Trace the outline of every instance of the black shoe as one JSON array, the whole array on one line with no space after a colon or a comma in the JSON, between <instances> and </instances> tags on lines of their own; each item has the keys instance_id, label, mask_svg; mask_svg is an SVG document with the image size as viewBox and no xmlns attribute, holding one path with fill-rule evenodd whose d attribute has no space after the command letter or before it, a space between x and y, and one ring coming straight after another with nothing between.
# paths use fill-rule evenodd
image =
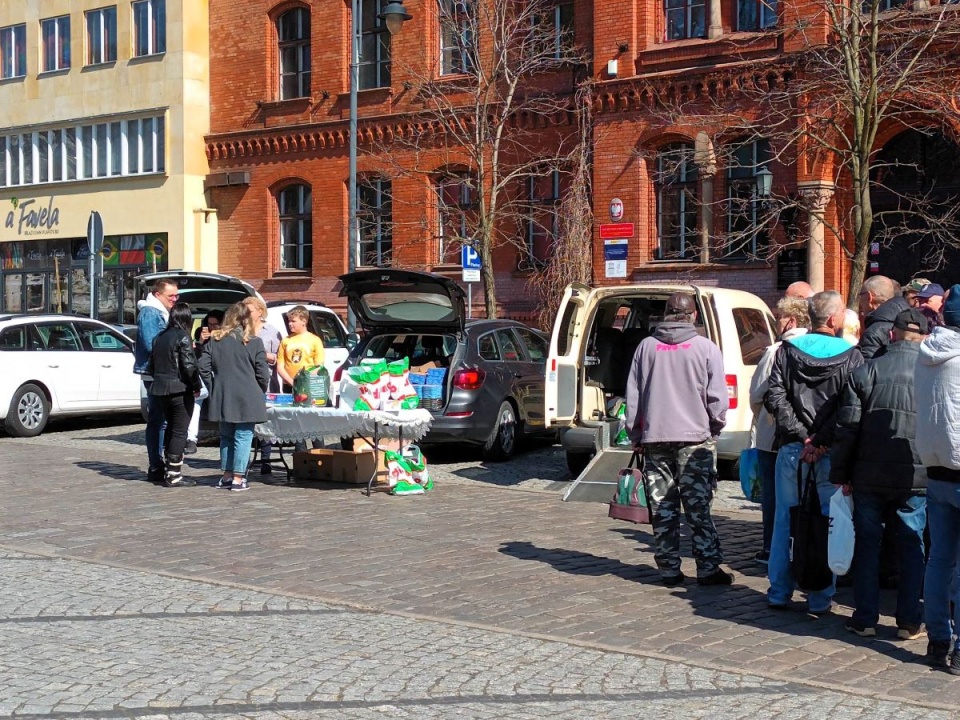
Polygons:
<instances>
[{"instance_id":1,"label":"black shoe","mask_svg":"<svg viewBox=\"0 0 960 720\"><path fill-rule=\"evenodd\" d=\"M156 468L150 468L147 473L147 481L156 484L164 483L165 473L165 469L161 466Z\"/></svg>"},{"instance_id":2,"label":"black shoe","mask_svg":"<svg viewBox=\"0 0 960 720\"><path fill-rule=\"evenodd\" d=\"M164 485L167 487L189 487L197 485L194 480L180 476L178 477L168 476L164 481Z\"/></svg>"},{"instance_id":3,"label":"black shoe","mask_svg":"<svg viewBox=\"0 0 960 720\"><path fill-rule=\"evenodd\" d=\"M272 467L269 463L265 463L261 465L260 472L261 475L272 475Z\"/></svg>"},{"instance_id":4,"label":"black shoe","mask_svg":"<svg viewBox=\"0 0 960 720\"><path fill-rule=\"evenodd\" d=\"M768 565L770 555L768 551L761 550L753 556L754 561L760 564L764 565Z\"/></svg>"},{"instance_id":5,"label":"black shoe","mask_svg":"<svg viewBox=\"0 0 960 720\"><path fill-rule=\"evenodd\" d=\"M951 663L949 659L950 651L950 645L949 641L939 641L929 640L927 646L925 658L926 662L932 667L937 668L949 668Z\"/></svg>"},{"instance_id":6,"label":"black shoe","mask_svg":"<svg viewBox=\"0 0 960 720\"><path fill-rule=\"evenodd\" d=\"M953 654L949 665L948 670L950 674L960 676L960 651L955 650Z\"/></svg>"},{"instance_id":7,"label":"black shoe","mask_svg":"<svg viewBox=\"0 0 960 720\"><path fill-rule=\"evenodd\" d=\"M183 453L188 455L191 454L195 454L197 451L197 442L190 440L186 444Z\"/></svg>"},{"instance_id":8,"label":"black shoe","mask_svg":"<svg viewBox=\"0 0 960 720\"><path fill-rule=\"evenodd\" d=\"M687 577L682 572L675 575L661 577L661 583L667 587L675 587L684 583Z\"/></svg>"},{"instance_id":9,"label":"black shoe","mask_svg":"<svg viewBox=\"0 0 960 720\"><path fill-rule=\"evenodd\" d=\"M732 573L728 573L720 569L718 569L709 575L704 577L698 577L697 580L698 584L702 586L728 586L732 584L734 577Z\"/></svg>"}]
</instances>

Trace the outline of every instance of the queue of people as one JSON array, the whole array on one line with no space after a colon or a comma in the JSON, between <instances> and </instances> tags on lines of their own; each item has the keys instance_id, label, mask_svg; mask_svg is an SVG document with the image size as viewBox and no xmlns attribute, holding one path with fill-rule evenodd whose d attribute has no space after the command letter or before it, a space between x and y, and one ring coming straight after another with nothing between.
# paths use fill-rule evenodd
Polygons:
<instances>
[{"instance_id":1,"label":"queue of people","mask_svg":"<svg viewBox=\"0 0 960 720\"><path fill-rule=\"evenodd\" d=\"M301 343L310 342L310 359L323 356L322 342L315 335L305 338L298 332L288 346L286 363L280 332L267 323L267 307L259 297L250 297L228 308L225 313L211 310L202 320L195 334L191 334L194 322L190 306L181 302L175 281L159 279L146 299L140 303L134 372L142 375L147 395L147 425L145 435L149 463L147 481L171 487L193 486L196 482L182 475L183 457L196 451L202 396L208 421L219 423L221 474L216 486L239 492L248 489L247 472L256 423L266 422L265 392L281 390L280 377L296 368L292 356L302 354ZM261 474L270 474L270 445L261 446ZM291 310L291 329L309 315L302 308Z\"/></svg>"},{"instance_id":2,"label":"queue of people","mask_svg":"<svg viewBox=\"0 0 960 720\"><path fill-rule=\"evenodd\" d=\"M875 275L866 281L858 299L859 315L854 323L839 292L814 292L807 283L794 283L775 307L779 338L761 357L750 388L762 490L763 541L754 559L768 567L768 608L788 611L798 586L792 570L791 509L799 504L798 475L812 472L822 514L829 514L830 499L839 490L853 497L855 544L851 569L854 609L844 628L860 637L875 637L880 617L880 591L885 568L892 568L897 588L896 638L903 641L928 636L926 661L960 676L960 604L957 600L960 559L960 331L960 283L948 289L918 278L902 288L890 278ZM696 310L692 296L679 293L668 299L663 323L638 348L632 362L627 395L626 427L635 446L645 452L644 473L651 500L655 558L663 583L671 588L684 582L679 553L679 516L684 511L690 528L699 584L728 585L734 578L722 568L721 542L709 513L715 484L716 438L723 427L727 407L721 355L693 330ZM833 612L834 585L806 594L807 612L817 616Z\"/></svg>"}]
</instances>

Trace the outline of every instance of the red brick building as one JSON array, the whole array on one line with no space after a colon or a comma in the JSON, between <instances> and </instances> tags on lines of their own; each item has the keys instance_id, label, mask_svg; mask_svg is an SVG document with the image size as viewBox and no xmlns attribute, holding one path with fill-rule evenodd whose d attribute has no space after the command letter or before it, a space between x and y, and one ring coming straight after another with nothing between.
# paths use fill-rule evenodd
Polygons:
<instances>
[{"instance_id":1,"label":"red brick building","mask_svg":"<svg viewBox=\"0 0 960 720\"><path fill-rule=\"evenodd\" d=\"M827 34L808 5L756 0L557 0L557 32L570 33L591 59L582 77L593 77L593 131L594 283L689 280L746 289L772 300L789 280L808 277L815 286L845 289L850 266L830 228L844 226L835 209L834 175L829 165L798 158L792 151L773 154L763 137L731 138L723 123L680 116L666 122L654 100L682 96L695 85L709 93L729 92L763 69L772 84L783 71L775 62L803 48L810 38ZM340 307L334 292L337 276L347 270L350 18L351 0L211 0L211 133L207 139L210 202L219 213L219 270L251 281L267 298L312 297ZM438 82L461 61L436 19L435 0L404 0L412 17L400 34L389 37L374 18L387 0L361 0L365 14L359 99L360 205L367 223L360 249L360 264L391 264L460 275L456 260L444 247L436 209L438 186L409 176L391 178L372 151L400 135L422 132L408 121L419 108L407 66L435 68ZM528 286L537 264L524 263L523 241L500 247L493 258L502 316L531 317L538 303ZM628 251L626 278L608 278L600 232L614 198L622 200L623 221L635 224ZM758 189L768 172L778 196L793 198L804 209L785 214L761 236L750 229L761 211ZM902 255L891 254L872 269L900 276L908 273ZM782 30L806 11L813 23L805 36ZM552 79L559 94L575 92L574 73L565 81ZM733 250L719 239L735 230L740 240ZM899 137L902 126L877 139L880 146ZM790 254L769 251L792 240ZM743 107L745 118L758 109Z\"/></svg>"}]
</instances>

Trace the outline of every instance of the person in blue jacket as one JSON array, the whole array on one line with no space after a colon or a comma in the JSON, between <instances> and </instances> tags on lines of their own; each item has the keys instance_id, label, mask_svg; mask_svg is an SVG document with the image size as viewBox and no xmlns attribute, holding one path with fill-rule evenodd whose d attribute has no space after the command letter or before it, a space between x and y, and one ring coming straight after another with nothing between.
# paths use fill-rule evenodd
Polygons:
<instances>
[{"instance_id":1,"label":"person in blue jacket","mask_svg":"<svg viewBox=\"0 0 960 720\"><path fill-rule=\"evenodd\" d=\"M148 459L148 482L163 483L165 474L165 468L163 454L163 433L165 421L162 405L149 393L153 382L148 369L155 339L165 330L168 324L170 311L179 298L178 287L175 281L161 278L157 280L148 296L138 304L139 313L137 321L138 330L136 339L134 372L141 375L147 394L147 421L145 435Z\"/></svg>"}]
</instances>

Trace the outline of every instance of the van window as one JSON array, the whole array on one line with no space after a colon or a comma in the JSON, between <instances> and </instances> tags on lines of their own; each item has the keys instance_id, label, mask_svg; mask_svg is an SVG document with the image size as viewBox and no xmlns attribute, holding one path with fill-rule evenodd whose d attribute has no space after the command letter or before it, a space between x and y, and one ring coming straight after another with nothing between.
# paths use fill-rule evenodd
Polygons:
<instances>
[{"instance_id":1,"label":"van window","mask_svg":"<svg viewBox=\"0 0 960 720\"><path fill-rule=\"evenodd\" d=\"M750 308L734 308L732 312L738 335L743 365L753 366L757 365L765 349L771 344L771 340L765 315L761 310Z\"/></svg>"}]
</instances>

